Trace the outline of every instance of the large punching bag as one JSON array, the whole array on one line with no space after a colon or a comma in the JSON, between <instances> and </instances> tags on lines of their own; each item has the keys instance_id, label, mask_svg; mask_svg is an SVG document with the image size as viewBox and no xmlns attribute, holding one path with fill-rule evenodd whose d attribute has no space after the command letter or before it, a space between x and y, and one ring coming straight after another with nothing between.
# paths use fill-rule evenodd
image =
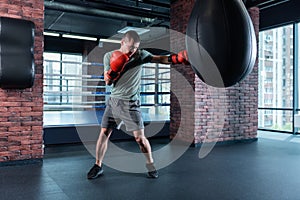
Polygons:
<instances>
[{"instance_id":1,"label":"large punching bag","mask_svg":"<svg viewBox=\"0 0 300 200\"><path fill-rule=\"evenodd\" d=\"M19 19L0 17L0 87L4 89L20 89L29 88L33 86L34 80L34 56L33 52L34 44L34 23L30 21Z\"/></svg>"},{"instance_id":2,"label":"large punching bag","mask_svg":"<svg viewBox=\"0 0 300 200\"><path fill-rule=\"evenodd\" d=\"M255 32L251 19L242 0L196 0L196 1L188 22L186 42L189 60L193 69L200 79L210 86L217 87L229 87L234 85L246 77L251 71L255 63L257 51Z\"/></svg>"}]
</instances>

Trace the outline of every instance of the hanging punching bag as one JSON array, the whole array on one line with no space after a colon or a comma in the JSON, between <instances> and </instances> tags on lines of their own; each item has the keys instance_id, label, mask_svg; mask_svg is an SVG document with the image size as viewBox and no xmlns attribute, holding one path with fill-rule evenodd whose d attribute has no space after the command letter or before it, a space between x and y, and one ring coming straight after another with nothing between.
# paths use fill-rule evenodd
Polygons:
<instances>
[{"instance_id":1,"label":"hanging punching bag","mask_svg":"<svg viewBox=\"0 0 300 200\"><path fill-rule=\"evenodd\" d=\"M200 79L210 86L217 87L229 87L234 85L246 77L251 71L255 63L257 51L255 34L253 24L242 0L197 0L192 11L188 24L187 31L186 44L190 63L193 69Z\"/></svg>"},{"instance_id":2,"label":"hanging punching bag","mask_svg":"<svg viewBox=\"0 0 300 200\"><path fill-rule=\"evenodd\" d=\"M4 89L21 89L28 88L32 87L34 80L34 56L33 52L34 36L34 23L30 21L10 18L0 17L0 87Z\"/></svg>"}]
</instances>

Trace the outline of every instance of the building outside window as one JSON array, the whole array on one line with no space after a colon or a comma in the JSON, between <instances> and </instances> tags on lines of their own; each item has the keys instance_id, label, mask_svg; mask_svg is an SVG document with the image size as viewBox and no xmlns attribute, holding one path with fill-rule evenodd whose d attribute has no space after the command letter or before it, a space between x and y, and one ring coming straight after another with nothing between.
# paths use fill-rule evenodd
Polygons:
<instances>
[{"instance_id":1,"label":"building outside window","mask_svg":"<svg viewBox=\"0 0 300 200\"><path fill-rule=\"evenodd\" d=\"M293 38L294 30L293 25L287 25L281 27L259 32L259 96L258 124L259 129L263 129L292 132L293 130L293 111L294 107L292 99L295 91L293 78L294 68L294 60L293 56L294 48L294 44L292 38Z\"/></svg>"}]
</instances>

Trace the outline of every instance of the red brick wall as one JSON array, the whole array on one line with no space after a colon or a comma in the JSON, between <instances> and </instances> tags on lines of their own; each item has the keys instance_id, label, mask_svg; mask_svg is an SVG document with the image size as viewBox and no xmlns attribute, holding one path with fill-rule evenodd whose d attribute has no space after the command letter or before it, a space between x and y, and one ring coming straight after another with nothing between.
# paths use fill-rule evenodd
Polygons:
<instances>
[{"instance_id":1,"label":"red brick wall","mask_svg":"<svg viewBox=\"0 0 300 200\"><path fill-rule=\"evenodd\" d=\"M43 142L43 91L43 44L44 10L44 1L40 0L1 0L0 5L0 16L5 17L23 19L33 21L35 25L34 54L35 64L35 82L32 88L21 90L16 89L4 90L0 89L0 163L23 160L40 160L43 156L43 150L42 146Z\"/></svg>"},{"instance_id":2,"label":"red brick wall","mask_svg":"<svg viewBox=\"0 0 300 200\"><path fill-rule=\"evenodd\" d=\"M195 74L191 67L189 67L182 65L174 65L173 67L176 71L171 70L171 96L170 119L170 135L172 139L175 136L189 142L191 137L194 138L195 122L194 114L195 106L195 99L189 95L186 95L186 90L182 87L187 87L185 84L185 86L179 81L177 81L181 78L177 76L182 76L188 81L192 88L196 87L195 86ZM185 34L192 5L194 4L194 0L183 0L181 1L177 1L171 4L170 17L171 19L170 24L170 28L172 32L170 34L170 48L173 52L177 52L181 50L186 49L185 42Z\"/></svg>"},{"instance_id":3,"label":"red brick wall","mask_svg":"<svg viewBox=\"0 0 300 200\"><path fill-rule=\"evenodd\" d=\"M194 144L200 144L204 142L211 142L232 141L252 139L256 139L257 135L258 121L257 117L258 93L258 64L256 60L255 66L250 75L238 84L233 87L222 89L209 87L202 82L195 74L191 68L181 65L176 65L172 66L180 73L175 72L171 72L171 119L170 130L171 138L178 134L184 141L186 137L193 137ZM185 41L184 37L190 13L191 13L195 0L178 0L171 3L171 30L179 31L171 34L171 48L175 53L185 48ZM259 8L250 8L249 12L254 23L256 33L258 37L259 23ZM194 94L185 94L186 90L184 84L178 82L178 77L183 75L194 89ZM178 95L180 96L181 102L178 102Z\"/></svg>"}]
</instances>

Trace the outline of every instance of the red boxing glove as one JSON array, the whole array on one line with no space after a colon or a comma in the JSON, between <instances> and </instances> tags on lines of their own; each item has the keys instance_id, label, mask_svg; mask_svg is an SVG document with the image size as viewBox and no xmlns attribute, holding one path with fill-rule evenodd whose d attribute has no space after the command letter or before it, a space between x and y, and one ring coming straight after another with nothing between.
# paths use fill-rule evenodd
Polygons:
<instances>
[{"instance_id":1,"label":"red boxing glove","mask_svg":"<svg viewBox=\"0 0 300 200\"><path fill-rule=\"evenodd\" d=\"M107 74L109 79L113 80L114 81L118 79L121 73L124 69L126 63L128 62L129 58L127 55L122 53L123 52L118 51L114 51L111 56L110 61L110 69L109 69Z\"/></svg>"},{"instance_id":2,"label":"red boxing glove","mask_svg":"<svg viewBox=\"0 0 300 200\"><path fill-rule=\"evenodd\" d=\"M177 54L172 54L168 57L168 61L172 63L173 64L183 64L187 65L190 64L188 60L188 57L187 52L188 51L184 50L182 51L181 51Z\"/></svg>"}]
</instances>

